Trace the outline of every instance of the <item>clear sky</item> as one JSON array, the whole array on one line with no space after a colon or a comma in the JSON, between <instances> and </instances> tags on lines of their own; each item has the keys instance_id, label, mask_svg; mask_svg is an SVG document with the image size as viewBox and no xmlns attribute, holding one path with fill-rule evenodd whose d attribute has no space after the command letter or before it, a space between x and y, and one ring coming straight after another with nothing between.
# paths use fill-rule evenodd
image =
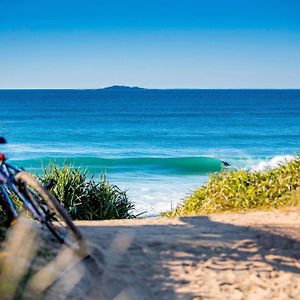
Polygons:
<instances>
[{"instance_id":1,"label":"clear sky","mask_svg":"<svg viewBox=\"0 0 300 300\"><path fill-rule=\"evenodd\" d=\"M161 88L300 88L300 0L295 0L169 0L43 0L30 0L22 1L0 0L0 88L94 88L117 84Z\"/></svg>"}]
</instances>

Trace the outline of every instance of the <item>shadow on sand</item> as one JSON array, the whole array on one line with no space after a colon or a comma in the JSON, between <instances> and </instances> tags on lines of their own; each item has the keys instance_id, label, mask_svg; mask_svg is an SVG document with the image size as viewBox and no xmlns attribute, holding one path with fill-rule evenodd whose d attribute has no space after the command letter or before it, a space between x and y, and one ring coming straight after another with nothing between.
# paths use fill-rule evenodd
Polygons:
<instances>
[{"instance_id":1,"label":"shadow on sand","mask_svg":"<svg viewBox=\"0 0 300 300\"><path fill-rule=\"evenodd\" d=\"M125 226L101 226L101 222L96 226L82 225L81 229L91 244L94 250L103 253L104 257L103 273L100 278L89 277L97 283L90 285L88 293L91 297L96 299L99 292L108 299L202 299L202 297L197 298L197 291L183 289L191 280L190 273L194 271L197 279L196 272L202 269L199 279L199 285L201 285L201 280L205 280L205 272L214 271L218 273L226 271L238 272L242 271L249 272L258 271L275 273L279 271L300 274L300 265L293 263L300 259L300 241L278 233L260 228L235 225L213 221L208 217L185 217L172 224L162 225L158 224ZM93 257L97 260L97 255L95 251ZM91 269L87 265L86 272ZM178 295L178 287L182 289ZM79 283L76 289L81 289ZM73 295L77 294L75 288Z\"/></svg>"}]
</instances>

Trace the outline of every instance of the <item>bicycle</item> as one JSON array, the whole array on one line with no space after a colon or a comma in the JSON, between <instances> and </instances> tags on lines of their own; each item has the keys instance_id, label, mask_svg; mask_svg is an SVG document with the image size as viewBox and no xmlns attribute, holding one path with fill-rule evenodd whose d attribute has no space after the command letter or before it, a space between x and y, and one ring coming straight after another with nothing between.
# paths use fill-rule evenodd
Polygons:
<instances>
[{"instance_id":1,"label":"bicycle","mask_svg":"<svg viewBox=\"0 0 300 300\"><path fill-rule=\"evenodd\" d=\"M7 216L8 220L8 226L18 220L19 214L13 199L15 197L21 201L23 205L35 220L46 226L53 236L60 242L70 247L79 255L83 257L88 256L86 244L84 239L81 233L75 225L65 209L61 205L59 201L43 186L37 181L37 179L22 169L15 168L6 162L6 157L4 153L0 153L0 204ZM6 140L2 137L0 137L0 144L5 144Z\"/></svg>"}]
</instances>

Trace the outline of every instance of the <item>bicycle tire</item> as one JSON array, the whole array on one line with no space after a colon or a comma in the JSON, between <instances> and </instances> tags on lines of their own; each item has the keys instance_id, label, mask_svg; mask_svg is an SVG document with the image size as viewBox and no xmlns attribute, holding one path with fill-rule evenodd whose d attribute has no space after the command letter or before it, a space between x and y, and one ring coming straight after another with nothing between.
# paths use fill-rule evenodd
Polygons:
<instances>
[{"instance_id":1,"label":"bicycle tire","mask_svg":"<svg viewBox=\"0 0 300 300\"><path fill-rule=\"evenodd\" d=\"M87 256L88 254L86 243L81 233L75 225L65 209L61 205L57 199L46 189L31 175L24 171L16 173L15 178L17 182L22 183L25 188L27 193L34 205L36 205L45 211L44 204L51 213L51 215L55 217L55 221L49 219L44 221L46 226L56 239L60 242L65 244L70 247L79 255L83 257ZM68 232L68 236L63 232L67 227L70 230L71 236ZM63 224L59 223L63 221Z\"/></svg>"}]
</instances>

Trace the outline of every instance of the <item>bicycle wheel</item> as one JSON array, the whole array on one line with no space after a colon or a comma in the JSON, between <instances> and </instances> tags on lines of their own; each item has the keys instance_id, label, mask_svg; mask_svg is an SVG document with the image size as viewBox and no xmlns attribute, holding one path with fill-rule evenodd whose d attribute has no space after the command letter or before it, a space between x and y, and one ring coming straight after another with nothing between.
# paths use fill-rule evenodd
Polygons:
<instances>
[{"instance_id":1,"label":"bicycle wheel","mask_svg":"<svg viewBox=\"0 0 300 300\"><path fill-rule=\"evenodd\" d=\"M49 230L55 237L58 241L65 244L70 247L78 254L83 257L88 255L87 249L85 241L77 227L74 224L71 218L66 211L61 205L57 199L52 195L31 175L23 171L21 171L14 176L17 182L21 183L23 187L22 192L25 196L29 197L33 205L43 211L46 217L44 223Z\"/></svg>"}]
</instances>

